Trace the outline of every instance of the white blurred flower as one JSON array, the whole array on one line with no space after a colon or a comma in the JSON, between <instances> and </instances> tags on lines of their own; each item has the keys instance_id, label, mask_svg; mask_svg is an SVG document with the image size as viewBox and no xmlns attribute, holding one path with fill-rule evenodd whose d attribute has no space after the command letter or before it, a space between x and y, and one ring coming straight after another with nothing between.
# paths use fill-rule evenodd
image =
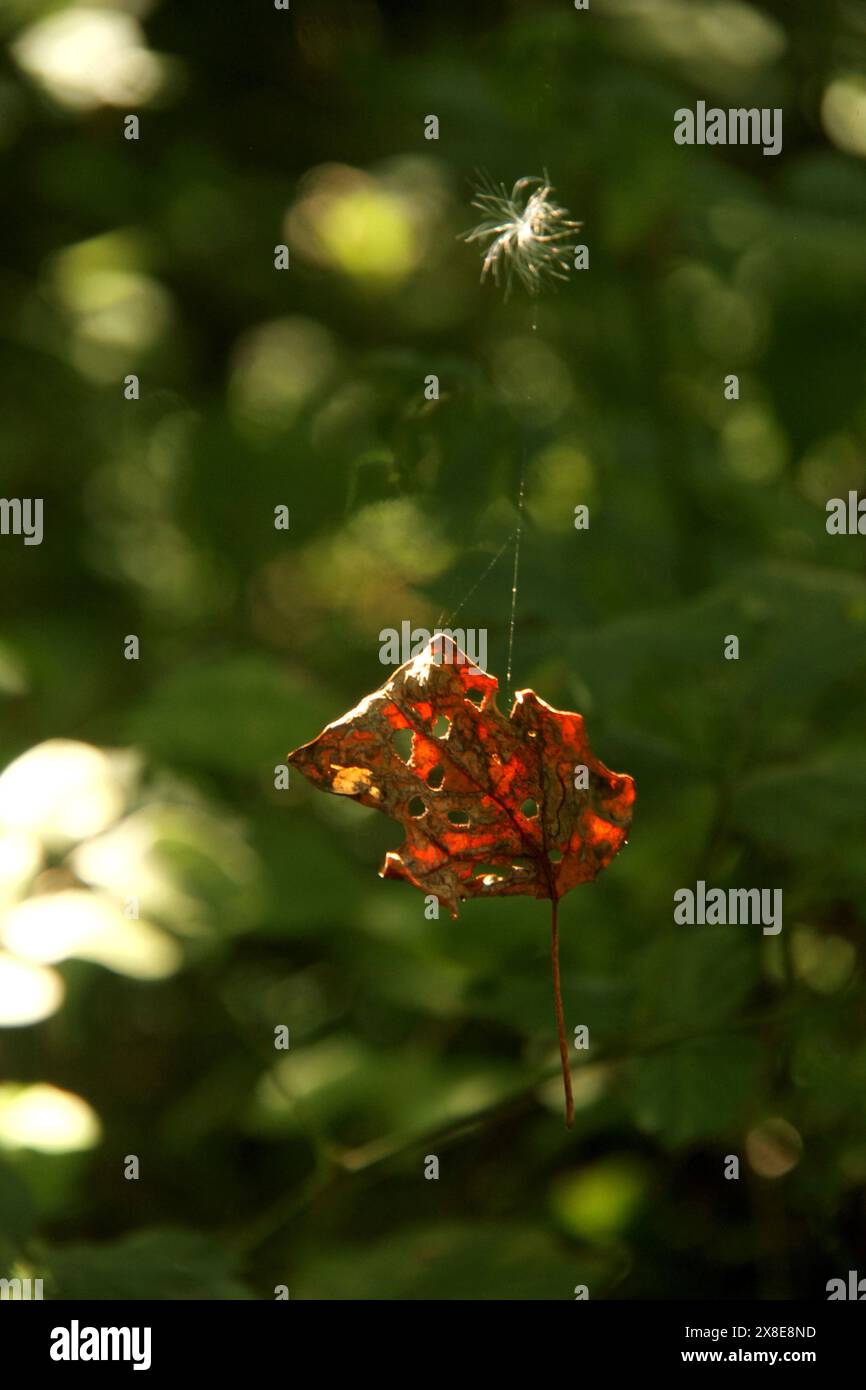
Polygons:
<instances>
[{"instance_id":1,"label":"white blurred flower","mask_svg":"<svg viewBox=\"0 0 866 1390\"><path fill-rule=\"evenodd\" d=\"M95 1146L101 1136L101 1126L95 1111L81 1096L44 1083L28 1085L5 1083L0 1086L0 1148L13 1150L26 1148L49 1154L59 1154L86 1150Z\"/></svg>"},{"instance_id":2,"label":"white blurred flower","mask_svg":"<svg viewBox=\"0 0 866 1390\"><path fill-rule=\"evenodd\" d=\"M73 110L87 110L103 105L124 106L145 104L157 93L163 81L163 62L147 48L142 28L134 17L106 9L83 5L44 16L26 29L11 45L12 54L18 64L58 103Z\"/></svg>"},{"instance_id":3,"label":"white blurred flower","mask_svg":"<svg viewBox=\"0 0 866 1390\"><path fill-rule=\"evenodd\" d=\"M28 832L37 836L44 844L61 847L99 833L115 821L122 812L128 787L135 774L135 756L123 752L107 753L89 744L67 739L51 739L29 749L0 772L0 828L8 832Z\"/></svg>"}]
</instances>

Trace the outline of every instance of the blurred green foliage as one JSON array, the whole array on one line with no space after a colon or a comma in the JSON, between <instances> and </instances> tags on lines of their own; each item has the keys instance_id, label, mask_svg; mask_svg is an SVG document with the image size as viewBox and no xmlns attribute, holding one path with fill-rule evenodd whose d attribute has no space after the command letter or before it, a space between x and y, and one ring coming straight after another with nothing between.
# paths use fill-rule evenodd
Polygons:
<instances>
[{"instance_id":1,"label":"blurred green foliage","mask_svg":"<svg viewBox=\"0 0 866 1390\"><path fill-rule=\"evenodd\" d=\"M825 501L866 485L864 4L668 0L415 5L324 0L289 11L182 0L88 7L15 1L3 7L0 142L7 157L0 343L3 495L45 498L43 545L1 537L0 869L0 1260L64 1297L257 1297L461 1299L611 1297L815 1297L863 1257L866 1163L864 1000L866 591L862 538L826 535ZM575 1055L576 1127L562 1127L544 904L516 899L466 904L458 922L424 920L422 896L374 872L401 832L381 816L273 778L286 753L382 683L378 631L451 613L490 632L490 668L504 683L511 552L472 588L513 530L520 475L527 486L515 639L515 683L585 715L596 754L638 782L632 841L601 879L562 902L563 989L569 1025L588 1025L592 1049ZM463 243L476 169L506 183L545 170L583 231L591 267L536 304L480 284L477 251ZM674 110L696 103L784 108L784 153L674 145ZM714 885L784 888L784 929L673 926L673 892L701 878ZM127 113L140 115L140 140L123 139ZM740 636L739 662L721 656L728 633ZM290 1051L273 1051L276 1025L290 1028ZM126 635L140 637L140 660L123 660ZM140 400L123 399L127 374L140 376ZM590 529L572 527L577 504L590 505ZM740 1155L740 1181L724 1180L728 1154ZM440 117L439 141L423 139L428 113ZM276 506L290 507L290 531L274 529ZM727 374L739 375L740 400L724 399Z\"/></svg>"}]
</instances>

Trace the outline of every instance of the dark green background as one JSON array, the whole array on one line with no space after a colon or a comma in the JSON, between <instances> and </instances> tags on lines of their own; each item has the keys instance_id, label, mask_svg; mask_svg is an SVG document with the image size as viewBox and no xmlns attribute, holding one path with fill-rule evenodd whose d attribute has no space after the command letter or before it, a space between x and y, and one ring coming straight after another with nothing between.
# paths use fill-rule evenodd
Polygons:
<instances>
[{"instance_id":1,"label":"dark green background","mask_svg":"<svg viewBox=\"0 0 866 1390\"><path fill-rule=\"evenodd\" d=\"M0 537L2 762L54 737L140 753L117 832L149 826L120 885L182 950L180 969L151 983L73 956L59 962L66 1002L43 1023L0 1031L1 1081L52 1085L84 1098L99 1118L101 1139L83 1153L0 1150L0 1246L7 1266L45 1277L47 1294L89 1297L269 1296L283 1283L295 1298L568 1298L585 1282L592 1297L823 1297L826 1280L865 1266L866 1048L863 981L866 614L863 538L826 535L825 501L865 484L864 4L610 3L346 4L292 0L292 9L166 0L144 16L145 43L165 61L163 89L149 101L69 107L6 54L0 79L5 206L0 308L2 494L45 497L43 546ZM466 904L458 921L425 921L421 894L376 874L400 827L300 783L275 791L274 765L382 682L378 630L405 620L428 625L458 605L513 529L520 472L527 487L514 654L515 684L584 714L597 756L638 783L631 842L600 879L562 902L563 984L568 1025L588 1024L592 1050L576 1056L577 1123L564 1131L550 991L546 904L520 899ZM545 169L582 230L591 266L534 305L479 282L480 255L464 243L476 170L508 183ZM784 153L674 145L674 111L697 102L784 108ZM713 885L784 889L784 929L673 926L673 892L700 879ZM458 622L490 631L489 668L504 681L512 560L507 552L461 609ZM85 886L72 843L50 846L24 896ZM1 16L9 41L59 5L15 2ZM128 110L141 116L140 141L122 139ZM126 373L140 374L141 400L123 401ZM273 269L274 245L291 245L291 270ZM291 1028L291 1052L273 1052L277 1023ZM274 531L275 505L291 507L291 531ZM725 635L740 636L740 661L723 660ZM141 1158L140 1181L123 1180L125 1155ZM140 661L122 659L128 633L141 637ZM592 509L588 532L571 525L579 502ZM740 1155L740 1181L723 1178L727 1154ZM442 384L438 403L422 398L429 372ZM427 1154L440 1157L439 1182L422 1177ZM730 372L740 375L740 401L722 396ZM428 113L441 121L438 143L422 137Z\"/></svg>"}]
</instances>

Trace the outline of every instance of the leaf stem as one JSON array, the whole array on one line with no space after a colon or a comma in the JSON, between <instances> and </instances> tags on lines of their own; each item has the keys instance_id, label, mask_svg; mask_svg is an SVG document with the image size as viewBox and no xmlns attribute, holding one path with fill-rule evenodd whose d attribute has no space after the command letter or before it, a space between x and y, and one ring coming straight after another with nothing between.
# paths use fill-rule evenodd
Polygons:
<instances>
[{"instance_id":1,"label":"leaf stem","mask_svg":"<svg viewBox=\"0 0 866 1390\"><path fill-rule=\"evenodd\" d=\"M572 1083L569 1062L568 1046L561 991L559 953L558 899L553 895L551 917L551 952L554 1000L565 1097L565 1124L570 1129L573 1123L574 1109Z\"/></svg>"}]
</instances>

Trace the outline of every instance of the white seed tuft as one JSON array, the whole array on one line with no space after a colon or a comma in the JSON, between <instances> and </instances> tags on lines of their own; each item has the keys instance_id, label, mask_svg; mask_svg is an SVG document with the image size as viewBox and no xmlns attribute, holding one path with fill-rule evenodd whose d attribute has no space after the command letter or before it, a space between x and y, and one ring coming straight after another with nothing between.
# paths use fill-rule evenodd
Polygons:
<instances>
[{"instance_id":1,"label":"white seed tuft","mask_svg":"<svg viewBox=\"0 0 866 1390\"><path fill-rule=\"evenodd\" d=\"M531 295L538 294L549 281L567 279L572 263L574 235L583 224L571 220L567 211L552 199L553 187L545 178L525 177L517 180L509 195L504 184L496 184L486 178L481 181L471 205L485 214L485 219L463 237L465 241L486 244L481 276L482 280L490 273L497 285L504 284L507 298L515 277Z\"/></svg>"}]
</instances>

